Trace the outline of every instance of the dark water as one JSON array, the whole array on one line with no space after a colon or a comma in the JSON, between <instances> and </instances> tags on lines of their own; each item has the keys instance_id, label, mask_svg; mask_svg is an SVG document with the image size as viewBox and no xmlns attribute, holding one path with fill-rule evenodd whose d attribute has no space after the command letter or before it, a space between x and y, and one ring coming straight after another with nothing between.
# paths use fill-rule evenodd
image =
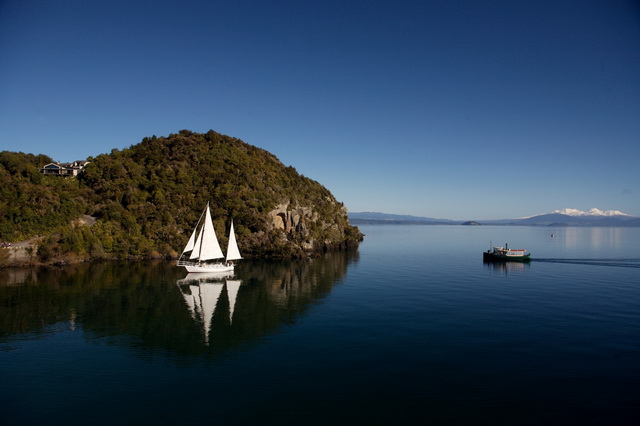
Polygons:
<instances>
[{"instance_id":1,"label":"dark water","mask_svg":"<svg viewBox=\"0 0 640 426\"><path fill-rule=\"evenodd\" d=\"M0 424L354 424L637 424L640 417L640 228L567 228L427 226L363 226L366 239L357 253L334 254L310 261L278 262L242 261L234 277L185 280L186 273L168 263L103 264L31 271L0 270ZM530 263L483 264L481 253L492 243L531 250L534 258Z\"/></svg>"}]
</instances>

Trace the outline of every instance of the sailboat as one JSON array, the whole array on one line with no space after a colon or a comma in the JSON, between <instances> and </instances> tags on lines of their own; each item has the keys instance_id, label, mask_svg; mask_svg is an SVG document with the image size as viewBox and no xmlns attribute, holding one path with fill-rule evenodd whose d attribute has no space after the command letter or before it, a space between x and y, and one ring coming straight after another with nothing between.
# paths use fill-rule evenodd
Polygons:
<instances>
[{"instance_id":1,"label":"sailboat","mask_svg":"<svg viewBox=\"0 0 640 426\"><path fill-rule=\"evenodd\" d=\"M194 230L177 263L177 266L184 266L189 273L232 272L234 269L234 260L238 260L242 258L238 248L234 231L233 220L231 224L226 258L224 263L217 260L225 258L218 241L214 229L210 211L209 202L207 205L198 222Z\"/></svg>"}]
</instances>

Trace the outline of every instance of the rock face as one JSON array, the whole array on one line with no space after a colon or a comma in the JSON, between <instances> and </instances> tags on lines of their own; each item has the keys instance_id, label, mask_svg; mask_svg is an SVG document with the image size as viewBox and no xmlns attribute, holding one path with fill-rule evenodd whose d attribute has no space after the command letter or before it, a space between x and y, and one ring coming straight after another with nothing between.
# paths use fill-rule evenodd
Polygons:
<instances>
[{"instance_id":1,"label":"rock face","mask_svg":"<svg viewBox=\"0 0 640 426\"><path fill-rule=\"evenodd\" d=\"M40 239L33 239L14 244L9 247L0 248L0 267L5 266L25 266L37 263L37 250Z\"/></svg>"},{"instance_id":2,"label":"rock face","mask_svg":"<svg viewBox=\"0 0 640 426\"><path fill-rule=\"evenodd\" d=\"M302 206L298 204L293 205L288 201L277 205L269 214L271 220L272 230L280 230L283 234L283 241L296 241L300 248L307 252L330 248L334 246L333 241L345 241L346 236L339 223L332 223L321 220L320 215L312 207L306 206ZM313 229L320 229L322 233L326 238L319 240L313 236ZM343 216L347 217L347 210L342 206L336 206ZM356 236L356 238L352 243L363 240L361 236ZM348 241L345 245L349 246Z\"/></svg>"},{"instance_id":3,"label":"rock face","mask_svg":"<svg viewBox=\"0 0 640 426\"><path fill-rule=\"evenodd\" d=\"M310 221L317 222L318 214L313 212L312 208L308 207L295 206L290 208L290 203L288 202L277 205L278 206L268 214L271 216L274 229L281 229L290 234L299 233L303 234L306 229L305 222Z\"/></svg>"}]
</instances>

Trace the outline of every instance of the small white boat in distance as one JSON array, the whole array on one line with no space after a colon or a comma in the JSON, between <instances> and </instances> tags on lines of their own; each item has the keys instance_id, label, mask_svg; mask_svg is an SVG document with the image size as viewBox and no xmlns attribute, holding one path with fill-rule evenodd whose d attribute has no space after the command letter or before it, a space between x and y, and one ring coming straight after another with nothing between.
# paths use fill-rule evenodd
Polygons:
<instances>
[{"instance_id":1,"label":"small white boat in distance","mask_svg":"<svg viewBox=\"0 0 640 426\"><path fill-rule=\"evenodd\" d=\"M234 268L233 261L241 259L234 232L233 221L231 222L229 240L227 251L227 255L224 263L218 260L225 258L216 236L211 217L209 202L207 205L198 222L189 240L177 262L177 266L184 266L189 273L212 273L233 272Z\"/></svg>"}]
</instances>

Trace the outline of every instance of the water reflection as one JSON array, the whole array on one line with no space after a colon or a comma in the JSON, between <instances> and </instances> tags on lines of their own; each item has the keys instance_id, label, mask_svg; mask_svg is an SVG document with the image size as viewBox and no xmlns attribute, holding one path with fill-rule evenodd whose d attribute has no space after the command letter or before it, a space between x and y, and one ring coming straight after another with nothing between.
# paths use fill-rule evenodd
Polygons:
<instances>
[{"instance_id":1,"label":"water reflection","mask_svg":"<svg viewBox=\"0 0 640 426\"><path fill-rule=\"evenodd\" d=\"M226 292L229 311L229 319L230 325L233 321L233 314L238 293L242 280L232 280L233 273L190 273L184 278L177 281L180 290L188 308L192 318L194 320L202 325L204 333L205 344L209 345L209 334L212 320L222 291L226 287Z\"/></svg>"},{"instance_id":2,"label":"water reflection","mask_svg":"<svg viewBox=\"0 0 640 426\"><path fill-rule=\"evenodd\" d=\"M0 269L0 283L7 286L18 285L29 282L33 282L37 280L37 275L35 269L27 268L7 268L5 269Z\"/></svg>"},{"instance_id":3,"label":"water reflection","mask_svg":"<svg viewBox=\"0 0 640 426\"><path fill-rule=\"evenodd\" d=\"M583 247L588 247L593 250L605 248L613 250L620 248L624 240L623 233L628 232L628 228L622 227L559 227L554 229L552 235L556 243L567 249L573 249Z\"/></svg>"},{"instance_id":4,"label":"water reflection","mask_svg":"<svg viewBox=\"0 0 640 426\"><path fill-rule=\"evenodd\" d=\"M246 261L239 265L234 276L189 275L169 262L120 264L114 263L79 265L63 268L42 268L19 274L0 271L0 343L27 338L37 338L53 330L70 329L81 331L87 340L105 339L109 342L135 349L141 355L151 349L172 352L183 355L217 354L242 348L294 321L311 306L329 293L334 285L342 280L350 263L357 261L357 252L346 253L331 253L316 259L281 261Z\"/></svg>"},{"instance_id":5,"label":"water reflection","mask_svg":"<svg viewBox=\"0 0 640 426\"><path fill-rule=\"evenodd\" d=\"M490 261L484 260L483 263L491 273L496 273L507 276L510 273L522 273L526 271L530 268L530 262L508 261Z\"/></svg>"}]
</instances>

